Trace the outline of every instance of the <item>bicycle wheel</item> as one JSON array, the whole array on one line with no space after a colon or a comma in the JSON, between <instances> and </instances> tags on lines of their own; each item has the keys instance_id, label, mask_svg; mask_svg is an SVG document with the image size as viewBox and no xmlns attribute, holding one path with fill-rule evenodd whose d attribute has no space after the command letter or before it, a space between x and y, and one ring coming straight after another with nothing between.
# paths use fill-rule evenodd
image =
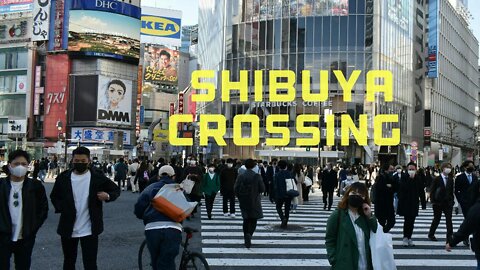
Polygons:
<instances>
[{"instance_id":1,"label":"bicycle wheel","mask_svg":"<svg viewBox=\"0 0 480 270\"><path fill-rule=\"evenodd\" d=\"M151 259L150 254L148 249L146 240L144 240L140 246L138 253L138 266L139 270L143 270L152 269L151 264Z\"/></svg>"},{"instance_id":2,"label":"bicycle wheel","mask_svg":"<svg viewBox=\"0 0 480 270\"><path fill-rule=\"evenodd\" d=\"M208 264L205 258L202 254L195 252L191 252L185 260L181 262L180 270L186 270L190 269L199 270L208 270L210 269Z\"/></svg>"}]
</instances>

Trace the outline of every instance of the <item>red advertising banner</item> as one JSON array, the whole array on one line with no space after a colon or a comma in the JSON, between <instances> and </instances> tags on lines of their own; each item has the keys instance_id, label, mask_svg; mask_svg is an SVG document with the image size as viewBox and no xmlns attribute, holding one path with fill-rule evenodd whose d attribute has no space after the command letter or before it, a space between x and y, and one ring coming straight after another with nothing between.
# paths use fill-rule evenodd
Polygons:
<instances>
[{"instance_id":1,"label":"red advertising banner","mask_svg":"<svg viewBox=\"0 0 480 270\"><path fill-rule=\"evenodd\" d=\"M196 89L191 88L188 94L187 112L191 114L192 114L192 121L195 121L196 115L196 101L195 103L192 99L192 95L196 94Z\"/></svg>"},{"instance_id":2,"label":"red advertising banner","mask_svg":"<svg viewBox=\"0 0 480 270\"><path fill-rule=\"evenodd\" d=\"M57 0L56 3L55 9L56 11L55 15L54 36L54 49L55 51L60 50L62 50L62 43L64 16L64 0Z\"/></svg>"},{"instance_id":3,"label":"red advertising banner","mask_svg":"<svg viewBox=\"0 0 480 270\"><path fill-rule=\"evenodd\" d=\"M68 100L68 82L70 70L69 58L67 54L52 54L46 56L46 83L44 97L45 116L44 125L44 137L54 139L58 138L58 134L66 132L65 128L67 125L66 121L67 119L66 115ZM57 121L61 121L63 128L60 132L56 127Z\"/></svg>"}]
</instances>

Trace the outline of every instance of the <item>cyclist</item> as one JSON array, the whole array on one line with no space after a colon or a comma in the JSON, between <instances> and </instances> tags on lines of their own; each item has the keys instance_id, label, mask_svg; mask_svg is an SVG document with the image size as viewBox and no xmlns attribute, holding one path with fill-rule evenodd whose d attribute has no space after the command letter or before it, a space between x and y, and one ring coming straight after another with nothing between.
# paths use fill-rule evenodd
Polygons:
<instances>
[{"instance_id":1,"label":"cyclist","mask_svg":"<svg viewBox=\"0 0 480 270\"><path fill-rule=\"evenodd\" d=\"M141 193L135 206L134 212L138 219L143 219L145 226L145 234L148 248L150 252L153 270L175 270L175 258L179 253L179 249L182 237L182 228L181 224L174 221L154 208L151 204L152 200L161 188L166 184L175 184L175 170L169 165L164 165L159 170L159 181L150 185Z\"/></svg>"}]
</instances>

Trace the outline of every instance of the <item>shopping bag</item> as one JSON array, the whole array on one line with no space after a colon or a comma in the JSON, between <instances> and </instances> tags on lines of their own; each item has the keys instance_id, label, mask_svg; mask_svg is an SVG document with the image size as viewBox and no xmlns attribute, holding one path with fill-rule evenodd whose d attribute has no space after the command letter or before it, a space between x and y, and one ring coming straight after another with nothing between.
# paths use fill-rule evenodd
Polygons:
<instances>
[{"instance_id":1,"label":"shopping bag","mask_svg":"<svg viewBox=\"0 0 480 270\"><path fill-rule=\"evenodd\" d=\"M394 260L393 247L392 235L388 233L384 233L381 225L377 223L377 233L370 232L370 239L369 243L371 251L373 270L397 270L396 265Z\"/></svg>"},{"instance_id":2,"label":"shopping bag","mask_svg":"<svg viewBox=\"0 0 480 270\"><path fill-rule=\"evenodd\" d=\"M157 193L155 197L153 198L151 203L154 208L158 211L164 214L171 219L177 222L181 222L189 216L194 209L198 202L188 202L179 184L165 184Z\"/></svg>"},{"instance_id":3,"label":"shopping bag","mask_svg":"<svg viewBox=\"0 0 480 270\"><path fill-rule=\"evenodd\" d=\"M305 178L304 183L306 187L312 186L313 184L313 182L311 178L307 176L305 176Z\"/></svg>"},{"instance_id":4,"label":"shopping bag","mask_svg":"<svg viewBox=\"0 0 480 270\"><path fill-rule=\"evenodd\" d=\"M188 177L182 181L181 186L186 194L190 194L195 184L195 182L191 180Z\"/></svg>"}]
</instances>

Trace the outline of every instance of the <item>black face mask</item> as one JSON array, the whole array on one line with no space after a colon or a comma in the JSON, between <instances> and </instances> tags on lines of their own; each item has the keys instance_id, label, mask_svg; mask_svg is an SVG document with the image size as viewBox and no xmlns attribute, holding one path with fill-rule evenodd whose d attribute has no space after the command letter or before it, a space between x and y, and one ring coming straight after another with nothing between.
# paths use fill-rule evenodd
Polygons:
<instances>
[{"instance_id":1,"label":"black face mask","mask_svg":"<svg viewBox=\"0 0 480 270\"><path fill-rule=\"evenodd\" d=\"M359 195L349 195L348 202L349 206L350 206L354 208L359 208L363 205L364 201L363 198Z\"/></svg>"},{"instance_id":2,"label":"black face mask","mask_svg":"<svg viewBox=\"0 0 480 270\"><path fill-rule=\"evenodd\" d=\"M472 167L467 167L466 171L470 173L472 173L474 170L474 168Z\"/></svg>"},{"instance_id":3,"label":"black face mask","mask_svg":"<svg viewBox=\"0 0 480 270\"><path fill-rule=\"evenodd\" d=\"M88 163L73 163L73 166L74 170L82 174L83 173L88 169Z\"/></svg>"}]
</instances>

